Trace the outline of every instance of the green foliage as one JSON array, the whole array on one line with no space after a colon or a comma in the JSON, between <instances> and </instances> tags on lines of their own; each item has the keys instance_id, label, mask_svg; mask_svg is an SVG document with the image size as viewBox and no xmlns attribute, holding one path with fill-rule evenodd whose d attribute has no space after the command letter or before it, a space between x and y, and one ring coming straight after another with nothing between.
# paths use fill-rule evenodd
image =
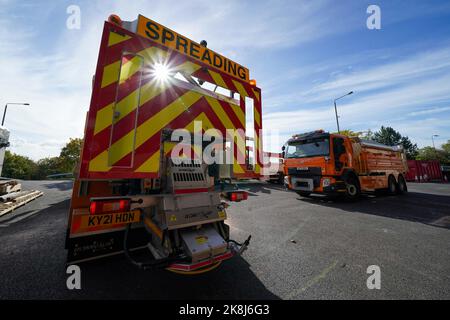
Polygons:
<instances>
[{"instance_id":1,"label":"green foliage","mask_svg":"<svg viewBox=\"0 0 450 320\"><path fill-rule=\"evenodd\" d=\"M80 156L82 143L82 139L78 138L71 139L62 149L59 158L60 162L59 167L61 171L66 172L72 172L74 169L78 161Z\"/></svg>"},{"instance_id":2,"label":"green foliage","mask_svg":"<svg viewBox=\"0 0 450 320\"><path fill-rule=\"evenodd\" d=\"M441 146L443 147L442 149L434 148L429 146L419 149L418 156L415 158L418 160L437 160L442 164L449 165L450 163L450 152L448 143Z\"/></svg>"},{"instance_id":3,"label":"green foliage","mask_svg":"<svg viewBox=\"0 0 450 320\"><path fill-rule=\"evenodd\" d=\"M2 176L11 178L29 180L36 178L36 174L37 166L35 162L27 157L26 157L12 153L6 149L5 155L2 173Z\"/></svg>"},{"instance_id":4,"label":"green foliage","mask_svg":"<svg viewBox=\"0 0 450 320\"><path fill-rule=\"evenodd\" d=\"M46 179L49 175L65 173L72 173L79 159L81 150L82 139L78 138L72 139L63 147L58 157L54 157L44 158L36 162L26 157L12 153L8 149L5 153L5 157L2 174L3 177L28 180L39 179Z\"/></svg>"},{"instance_id":5,"label":"green foliage","mask_svg":"<svg viewBox=\"0 0 450 320\"><path fill-rule=\"evenodd\" d=\"M413 144L407 136L403 136L392 128L390 127L386 127L382 126L381 129L373 134L373 140L380 143L391 146L402 145L405 150L408 159L415 159L418 154L418 149L417 144Z\"/></svg>"},{"instance_id":6,"label":"green foliage","mask_svg":"<svg viewBox=\"0 0 450 320\"><path fill-rule=\"evenodd\" d=\"M50 158L46 158L40 159L37 163L37 174L36 172L37 179L42 179L40 180L46 179L47 176L54 174L62 173L61 170L61 159L58 157L48 157Z\"/></svg>"},{"instance_id":7,"label":"green foliage","mask_svg":"<svg viewBox=\"0 0 450 320\"><path fill-rule=\"evenodd\" d=\"M446 153L450 155L450 140L449 140L441 146L442 150L446 152Z\"/></svg>"}]
</instances>

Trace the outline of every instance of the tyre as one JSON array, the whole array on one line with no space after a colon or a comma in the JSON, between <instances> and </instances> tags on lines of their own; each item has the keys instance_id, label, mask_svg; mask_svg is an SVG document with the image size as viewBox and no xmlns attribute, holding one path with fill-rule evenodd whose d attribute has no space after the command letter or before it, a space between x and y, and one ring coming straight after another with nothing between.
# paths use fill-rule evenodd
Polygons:
<instances>
[{"instance_id":1,"label":"tyre","mask_svg":"<svg viewBox=\"0 0 450 320\"><path fill-rule=\"evenodd\" d=\"M393 195L397 194L398 188L397 182L395 180L394 176L390 175L388 179L388 194Z\"/></svg>"},{"instance_id":2,"label":"tyre","mask_svg":"<svg viewBox=\"0 0 450 320\"><path fill-rule=\"evenodd\" d=\"M397 189L398 194L403 194L407 192L407 185L405 180L403 176L401 174L398 179L398 185L397 183L398 189L398 191Z\"/></svg>"},{"instance_id":3,"label":"tyre","mask_svg":"<svg viewBox=\"0 0 450 320\"><path fill-rule=\"evenodd\" d=\"M357 178L353 175L349 175L346 180L345 182L347 191L346 192L346 199L353 201L358 199L360 196L361 192L359 182Z\"/></svg>"},{"instance_id":4,"label":"tyre","mask_svg":"<svg viewBox=\"0 0 450 320\"><path fill-rule=\"evenodd\" d=\"M283 185L284 183L284 175L283 174L279 174L278 183L278 184Z\"/></svg>"},{"instance_id":5,"label":"tyre","mask_svg":"<svg viewBox=\"0 0 450 320\"><path fill-rule=\"evenodd\" d=\"M311 192L303 191L296 191L297 194L303 197L309 197L311 194Z\"/></svg>"}]
</instances>

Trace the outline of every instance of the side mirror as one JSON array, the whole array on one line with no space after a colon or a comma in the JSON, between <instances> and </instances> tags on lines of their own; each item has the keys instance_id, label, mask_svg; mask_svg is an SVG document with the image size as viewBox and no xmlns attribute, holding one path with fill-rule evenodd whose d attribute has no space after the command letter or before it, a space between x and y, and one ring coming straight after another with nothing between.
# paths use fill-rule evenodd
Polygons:
<instances>
[{"instance_id":1,"label":"side mirror","mask_svg":"<svg viewBox=\"0 0 450 320\"><path fill-rule=\"evenodd\" d=\"M286 148L285 146L282 146L282 151L284 152Z\"/></svg>"}]
</instances>

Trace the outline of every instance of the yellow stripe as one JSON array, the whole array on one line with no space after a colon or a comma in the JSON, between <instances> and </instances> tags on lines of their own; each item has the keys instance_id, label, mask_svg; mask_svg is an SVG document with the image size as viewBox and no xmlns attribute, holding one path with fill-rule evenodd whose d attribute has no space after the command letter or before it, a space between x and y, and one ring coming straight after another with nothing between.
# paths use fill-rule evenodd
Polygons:
<instances>
[{"instance_id":1,"label":"yellow stripe","mask_svg":"<svg viewBox=\"0 0 450 320\"><path fill-rule=\"evenodd\" d=\"M168 54L167 52L156 47L150 47L138 52L134 58L127 62L122 65L122 73L121 70L121 60L112 63L104 67L104 70L101 87L103 88L119 80L119 72L121 75L121 83L129 78L140 69L132 66L137 64L135 62L140 60L139 56L144 57L144 64L152 64L158 62L163 63L166 59ZM140 66L140 62L138 65Z\"/></svg>"},{"instance_id":2,"label":"yellow stripe","mask_svg":"<svg viewBox=\"0 0 450 320\"><path fill-rule=\"evenodd\" d=\"M258 101L260 100L260 96L259 92L253 89L252 90L253 92Z\"/></svg>"},{"instance_id":3,"label":"yellow stripe","mask_svg":"<svg viewBox=\"0 0 450 320\"><path fill-rule=\"evenodd\" d=\"M240 106L230 103L229 104L235 113L239 120L241 124L242 128L246 129L245 115Z\"/></svg>"},{"instance_id":4,"label":"yellow stripe","mask_svg":"<svg viewBox=\"0 0 450 320\"><path fill-rule=\"evenodd\" d=\"M136 172L147 172L145 173L154 172L152 173L157 172L159 171L160 151L158 150L137 169Z\"/></svg>"},{"instance_id":5,"label":"yellow stripe","mask_svg":"<svg viewBox=\"0 0 450 320\"><path fill-rule=\"evenodd\" d=\"M233 172L236 173L241 174L246 172L243 169L241 164L238 164L236 158L233 164Z\"/></svg>"},{"instance_id":6,"label":"yellow stripe","mask_svg":"<svg viewBox=\"0 0 450 320\"><path fill-rule=\"evenodd\" d=\"M253 153L254 157L254 161L255 165L254 168L254 172L258 174L260 173L260 167L257 160L258 160L259 146L259 137L255 129L254 136L254 151Z\"/></svg>"},{"instance_id":7,"label":"yellow stripe","mask_svg":"<svg viewBox=\"0 0 450 320\"><path fill-rule=\"evenodd\" d=\"M119 114L119 115L115 120L116 123L134 110L135 110L137 105L136 103L137 95L140 93L138 88L116 104L115 109ZM148 82L140 88L141 92L139 106L141 106L155 97L159 95L169 87L165 83L157 84L153 82ZM112 124L114 104L110 104L97 112L94 133L95 135Z\"/></svg>"},{"instance_id":8,"label":"yellow stripe","mask_svg":"<svg viewBox=\"0 0 450 320\"><path fill-rule=\"evenodd\" d=\"M108 165L108 154L107 150L105 150L94 159L89 162L89 171L104 172L109 171L110 167Z\"/></svg>"},{"instance_id":9,"label":"yellow stripe","mask_svg":"<svg viewBox=\"0 0 450 320\"><path fill-rule=\"evenodd\" d=\"M158 172L159 169L160 151L158 151L144 162L135 172L144 172L148 173L150 172L155 173L153 172ZM202 129L205 130L214 129L214 127L210 121L203 112L189 124L184 128L190 132L194 132L194 125L195 121L200 121L202 124ZM174 148L177 143L173 142L165 142L164 152L165 154L169 152ZM194 150L197 155L201 155L201 150ZM216 129L216 134L220 135L220 131Z\"/></svg>"},{"instance_id":10,"label":"yellow stripe","mask_svg":"<svg viewBox=\"0 0 450 320\"><path fill-rule=\"evenodd\" d=\"M119 84L123 83L130 78L137 72L138 72L142 65L143 65L142 61L142 57L136 56L122 65L120 72Z\"/></svg>"},{"instance_id":11,"label":"yellow stripe","mask_svg":"<svg viewBox=\"0 0 450 320\"><path fill-rule=\"evenodd\" d=\"M233 123L229 118L227 114L223 109L222 105L216 100L216 99L206 96L205 97L212 109L215 113L226 129L231 129L235 130L236 128ZM245 154L245 143L241 136L237 136L237 143L239 150L243 153L241 154Z\"/></svg>"},{"instance_id":12,"label":"yellow stripe","mask_svg":"<svg viewBox=\"0 0 450 320\"><path fill-rule=\"evenodd\" d=\"M190 75L195 72L201 68L200 65L195 64L189 61L188 61L179 65L174 68L175 71L181 71L189 75Z\"/></svg>"},{"instance_id":13,"label":"yellow stripe","mask_svg":"<svg viewBox=\"0 0 450 320\"><path fill-rule=\"evenodd\" d=\"M259 126L261 127L261 116L256 107L254 107L254 118L258 125Z\"/></svg>"},{"instance_id":14,"label":"yellow stripe","mask_svg":"<svg viewBox=\"0 0 450 320\"><path fill-rule=\"evenodd\" d=\"M233 80L232 79L234 86L235 84L235 86L239 93L242 98L247 97L249 96L244 87L240 82Z\"/></svg>"},{"instance_id":15,"label":"yellow stripe","mask_svg":"<svg viewBox=\"0 0 450 320\"><path fill-rule=\"evenodd\" d=\"M228 89L228 88L225 82L219 73L217 73L211 70L208 70L208 71L213 79L215 83L216 84L224 88Z\"/></svg>"},{"instance_id":16,"label":"yellow stripe","mask_svg":"<svg viewBox=\"0 0 450 320\"><path fill-rule=\"evenodd\" d=\"M101 131L107 127L112 124L114 105L114 103L111 103L97 112L94 130L94 135Z\"/></svg>"},{"instance_id":17,"label":"yellow stripe","mask_svg":"<svg viewBox=\"0 0 450 320\"><path fill-rule=\"evenodd\" d=\"M229 118L227 114L223 109L222 105L215 99L211 97L207 96L205 96L206 99L210 106L224 126L225 128L230 129L235 129L235 127L231 120Z\"/></svg>"},{"instance_id":18,"label":"yellow stripe","mask_svg":"<svg viewBox=\"0 0 450 320\"><path fill-rule=\"evenodd\" d=\"M135 137L135 148L137 148L172 121L178 116L185 111L202 97L202 95L193 91L189 91L139 126L136 131L136 138L133 130L126 134L112 145L109 149L109 158L108 155L108 149L104 151L94 159L90 161L89 168L90 171L108 171L109 169L108 162L114 164L129 153L133 151L133 141ZM110 161L105 161L106 158Z\"/></svg>"},{"instance_id":19,"label":"yellow stripe","mask_svg":"<svg viewBox=\"0 0 450 320\"><path fill-rule=\"evenodd\" d=\"M214 126L209 119L204 113L201 113L196 119L189 124L186 128L188 131L193 132L194 130L194 121L202 121L202 126L205 131L209 129L215 129ZM233 163L233 172L236 173L242 173L246 172L242 169L242 165L238 164L236 156L233 151L234 162ZM243 156L245 156L245 146L241 145L244 148L239 148L239 144L238 143L238 147L241 151ZM220 131L221 130L216 129L215 135L216 134L221 136L222 135ZM241 141L243 141L243 139L237 138Z\"/></svg>"},{"instance_id":20,"label":"yellow stripe","mask_svg":"<svg viewBox=\"0 0 450 320\"><path fill-rule=\"evenodd\" d=\"M114 32L110 32L108 42L108 46L112 46L116 44L120 43L127 40L131 38L130 36L126 35L121 35Z\"/></svg>"},{"instance_id":21,"label":"yellow stripe","mask_svg":"<svg viewBox=\"0 0 450 320\"><path fill-rule=\"evenodd\" d=\"M120 60L115 62L104 67L103 76L101 86L103 88L117 81L118 81L121 63Z\"/></svg>"}]
</instances>

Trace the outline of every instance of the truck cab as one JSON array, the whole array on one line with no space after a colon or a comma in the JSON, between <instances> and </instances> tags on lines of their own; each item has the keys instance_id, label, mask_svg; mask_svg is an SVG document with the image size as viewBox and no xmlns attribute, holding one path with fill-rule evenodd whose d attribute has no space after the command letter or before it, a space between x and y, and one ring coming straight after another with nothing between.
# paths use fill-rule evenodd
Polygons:
<instances>
[{"instance_id":1,"label":"truck cab","mask_svg":"<svg viewBox=\"0 0 450 320\"><path fill-rule=\"evenodd\" d=\"M347 136L337 135L327 133L322 130L296 135L289 139L283 148L283 155L285 166L286 181L290 189L295 191L301 195L306 196L314 192L333 194L341 192L346 192L346 187L342 175L345 168L351 166L352 156L352 146Z\"/></svg>"},{"instance_id":2,"label":"truck cab","mask_svg":"<svg viewBox=\"0 0 450 320\"><path fill-rule=\"evenodd\" d=\"M294 135L283 147L282 155L284 159L285 184L292 190L303 196L308 196L312 193L320 193L330 195L343 195L352 200L357 199L362 192L371 192L386 188L391 194L403 193L407 191L405 176L407 170L405 153L401 147L383 145L372 141L367 141L354 137L350 137L338 134L331 134L320 130Z\"/></svg>"}]
</instances>

